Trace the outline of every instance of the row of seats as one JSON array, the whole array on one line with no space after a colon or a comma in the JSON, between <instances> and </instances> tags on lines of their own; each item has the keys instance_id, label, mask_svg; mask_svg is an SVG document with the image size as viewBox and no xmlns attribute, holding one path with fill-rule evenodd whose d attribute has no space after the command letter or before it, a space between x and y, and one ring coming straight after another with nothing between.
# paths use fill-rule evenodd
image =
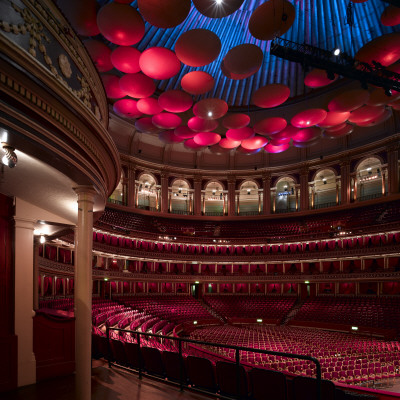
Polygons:
<instances>
[{"instance_id":1,"label":"row of seats","mask_svg":"<svg viewBox=\"0 0 400 400\"><path fill-rule=\"evenodd\" d=\"M282 321L283 319L294 305L296 301L296 297L279 297L279 298L268 296L243 296L205 295L203 298L204 302L216 312L220 315L226 318L231 318L235 317L244 318L256 318L275 319Z\"/></svg>"},{"instance_id":2,"label":"row of seats","mask_svg":"<svg viewBox=\"0 0 400 400\"><path fill-rule=\"evenodd\" d=\"M234 238L253 237L276 238L283 236L304 234L329 233L334 225L347 229L358 229L363 230L367 227L400 220L400 201L395 201L388 203L362 207L297 218L285 218L278 220L249 220L244 224L238 221L220 221L213 223L208 221L175 220L171 218L159 218L108 208L96 223L97 228L106 228L126 233L142 232L170 235L187 235L201 237L208 237L217 236L223 238Z\"/></svg>"},{"instance_id":3,"label":"row of seats","mask_svg":"<svg viewBox=\"0 0 400 400\"><path fill-rule=\"evenodd\" d=\"M245 369L241 364L238 368L233 362L218 361L214 364L207 358L189 355L181 357L178 352L168 351L161 351L157 348L144 346L140 347L137 343L132 343L111 339L109 347L107 338L93 335L93 356L98 357L110 357L112 361L123 366L135 369L143 369L148 373L173 382L180 382L186 386L230 397L257 400L273 399L278 400L312 400L317 399L317 392L316 379L303 377L289 378L283 373L266 369L257 368ZM325 400L331 400L354 399L353 394L338 390L332 382L324 380L321 383L321 398ZM378 399L372 396L365 398Z\"/></svg>"},{"instance_id":4,"label":"row of seats","mask_svg":"<svg viewBox=\"0 0 400 400\"><path fill-rule=\"evenodd\" d=\"M351 324L357 326L379 327L380 328L395 329L400 333L400 298L386 297L322 297L316 297L306 301L302 306L294 318L293 321L310 321L325 322L343 324Z\"/></svg>"}]
</instances>

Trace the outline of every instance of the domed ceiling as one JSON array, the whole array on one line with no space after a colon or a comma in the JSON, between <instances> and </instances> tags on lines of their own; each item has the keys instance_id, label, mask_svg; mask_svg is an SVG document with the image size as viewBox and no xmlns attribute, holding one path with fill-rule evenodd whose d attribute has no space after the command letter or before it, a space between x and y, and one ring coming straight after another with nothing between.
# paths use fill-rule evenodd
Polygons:
<instances>
[{"instance_id":1,"label":"domed ceiling","mask_svg":"<svg viewBox=\"0 0 400 400\"><path fill-rule=\"evenodd\" d=\"M381 0L356 1L332 0L192 0L141 0L133 1L57 0L58 4L81 38L102 76L111 111L110 130L121 152L158 162L187 167L200 165L204 168L237 168L295 161L304 156L302 149L307 148L306 158L338 152L396 132L393 114L400 109L400 93L370 86L335 75L333 71L319 70L274 56L271 52L271 40L276 36L296 43L309 45L327 51L333 61L344 56L370 63L376 61L391 71L400 73L400 9ZM338 56L333 53L335 49L341 50Z\"/></svg>"}]
</instances>

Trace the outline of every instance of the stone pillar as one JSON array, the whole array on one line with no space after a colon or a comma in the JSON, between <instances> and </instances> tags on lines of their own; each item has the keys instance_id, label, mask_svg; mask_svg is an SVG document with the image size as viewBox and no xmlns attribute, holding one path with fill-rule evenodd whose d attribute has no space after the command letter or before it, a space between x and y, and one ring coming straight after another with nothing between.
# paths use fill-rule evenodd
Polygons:
<instances>
[{"instance_id":1,"label":"stone pillar","mask_svg":"<svg viewBox=\"0 0 400 400\"><path fill-rule=\"evenodd\" d=\"M128 168L128 175L126 183L127 185L127 199L123 199L125 200L128 207L135 207L136 203L136 169L130 166Z\"/></svg>"},{"instance_id":2,"label":"stone pillar","mask_svg":"<svg viewBox=\"0 0 400 400\"><path fill-rule=\"evenodd\" d=\"M399 192L399 145L394 145L388 148L387 156L388 160L388 195L394 194Z\"/></svg>"},{"instance_id":3,"label":"stone pillar","mask_svg":"<svg viewBox=\"0 0 400 400\"><path fill-rule=\"evenodd\" d=\"M340 166L341 170L341 204L349 204L350 202L350 190L351 192L350 183L351 183L350 176L350 162L347 160L342 162Z\"/></svg>"},{"instance_id":4,"label":"stone pillar","mask_svg":"<svg viewBox=\"0 0 400 400\"><path fill-rule=\"evenodd\" d=\"M300 210L304 211L309 209L309 195L308 178L309 172L308 167L304 166L301 170L300 175Z\"/></svg>"},{"instance_id":5,"label":"stone pillar","mask_svg":"<svg viewBox=\"0 0 400 400\"><path fill-rule=\"evenodd\" d=\"M267 174L263 176L263 215L267 215L271 213L271 174Z\"/></svg>"},{"instance_id":6,"label":"stone pillar","mask_svg":"<svg viewBox=\"0 0 400 400\"><path fill-rule=\"evenodd\" d=\"M201 199L202 180L200 176L196 176L194 180L194 215L201 215L202 210Z\"/></svg>"},{"instance_id":7,"label":"stone pillar","mask_svg":"<svg viewBox=\"0 0 400 400\"><path fill-rule=\"evenodd\" d=\"M164 173L162 173L161 176L161 212L164 213L168 213L168 176Z\"/></svg>"},{"instance_id":8,"label":"stone pillar","mask_svg":"<svg viewBox=\"0 0 400 400\"><path fill-rule=\"evenodd\" d=\"M35 221L28 219L18 217L18 203L17 205L17 216L14 217L15 221L15 255L14 259L15 271L15 333L18 337L18 386L25 386L36 382L36 362L35 355L33 351L33 318L34 314L33 307L33 288L34 244L34 236L33 234Z\"/></svg>"},{"instance_id":9,"label":"stone pillar","mask_svg":"<svg viewBox=\"0 0 400 400\"><path fill-rule=\"evenodd\" d=\"M275 188L271 190L272 200L272 212L275 213L276 211L276 188Z\"/></svg>"},{"instance_id":10,"label":"stone pillar","mask_svg":"<svg viewBox=\"0 0 400 400\"><path fill-rule=\"evenodd\" d=\"M77 195L78 213L77 224L75 234L75 272L74 283L75 287L74 292L75 328L75 358L76 372L75 376L76 386L76 398L79 400L91 400L91 354L92 290L92 251L93 209L94 199L96 192L91 186L79 186L74 189Z\"/></svg>"},{"instance_id":11,"label":"stone pillar","mask_svg":"<svg viewBox=\"0 0 400 400\"><path fill-rule=\"evenodd\" d=\"M299 209L299 185L295 185L295 194L296 198L295 203L295 208L297 212Z\"/></svg>"},{"instance_id":12,"label":"stone pillar","mask_svg":"<svg viewBox=\"0 0 400 400\"><path fill-rule=\"evenodd\" d=\"M236 182L236 178L232 176L228 178L228 216L234 216L235 214L235 192Z\"/></svg>"}]
</instances>

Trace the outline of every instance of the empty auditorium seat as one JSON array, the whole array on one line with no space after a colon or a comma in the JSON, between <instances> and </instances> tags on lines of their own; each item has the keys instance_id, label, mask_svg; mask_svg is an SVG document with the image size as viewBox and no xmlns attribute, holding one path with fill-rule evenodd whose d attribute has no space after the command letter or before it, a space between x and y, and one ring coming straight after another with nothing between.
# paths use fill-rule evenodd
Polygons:
<instances>
[{"instance_id":1,"label":"empty auditorium seat","mask_svg":"<svg viewBox=\"0 0 400 400\"><path fill-rule=\"evenodd\" d=\"M240 394L241 398L247 397L249 391L248 386L247 374L243 366L239 365L238 367L235 363L221 361L216 362L216 369L218 385L219 385L220 393L224 395L234 396L236 397L238 393L238 382L237 377L239 372Z\"/></svg>"},{"instance_id":2,"label":"empty auditorium seat","mask_svg":"<svg viewBox=\"0 0 400 400\"><path fill-rule=\"evenodd\" d=\"M212 363L208 359L194 356L187 356L187 362L188 374L189 380L193 386L207 390L212 392L216 392L217 390L214 367Z\"/></svg>"},{"instance_id":3,"label":"empty auditorium seat","mask_svg":"<svg viewBox=\"0 0 400 400\"><path fill-rule=\"evenodd\" d=\"M164 365L161 355L160 351L156 348L148 347L141 347L141 352L143 359L145 369L150 373L161 376L165 376L165 372Z\"/></svg>"},{"instance_id":4,"label":"empty auditorium seat","mask_svg":"<svg viewBox=\"0 0 400 400\"><path fill-rule=\"evenodd\" d=\"M125 342L124 345L127 361L127 365L131 367L131 368L138 369L140 364L141 365L143 366L141 355L139 352L139 345L136 343Z\"/></svg>"},{"instance_id":5,"label":"empty auditorium seat","mask_svg":"<svg viewBox=\"0 0 400 400\"><path fill-rule=\"evenodd\" d=\"M298 376L293 379L293 396L294 400L317 400L317 380L313 378L306 377L302 377ZM321 399L326 400L335 400L335 386L332 381L321 380Z\"/></svg>"},{"instance_id":6,"label":"empty auditorium seat","mask_svg":"<svg viewBox=\"0 0 400 400\"><path fill-rule=\"evenodd\" d=\"M186 384L187 382L186 362L185 358L181 357L179 353L175 352L167 351L163 351L162 356L164 364L166 375L169 380L180 382L182 378L182 382ZM182 372L182 377L181 375Z\"/></svg>"},{"instance_id":7,"label":"empty auditorium seat","mask_svg":"<svg viewBox=\"0 0 400 400\"><path fill-rule=\"evenodd\" d=\"M264 369L257 368L253 368L249 373L251 385L252 397L255 400L286 400L287 396L286 377L282 372L273 371Z\"/></svg>"}]
</instances>

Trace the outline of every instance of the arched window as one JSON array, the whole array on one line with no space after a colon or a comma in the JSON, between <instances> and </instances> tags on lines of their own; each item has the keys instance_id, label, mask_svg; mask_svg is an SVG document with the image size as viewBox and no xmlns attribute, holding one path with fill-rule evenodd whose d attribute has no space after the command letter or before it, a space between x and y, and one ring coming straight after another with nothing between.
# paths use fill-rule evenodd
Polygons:
<instances>
[{"instance_id":1,"label":"arched window","mask_svg":"<svg viewBox=\"0 0 400 400\"><path fill-rule=\"evenodd\" d=\"M108 199L109 202L112 203L117 204L126 205L126 186L124 182L125 180L123 171L121 171L121 175L120 180L118 185L115 189L114 191Z\"/></svg>"},{"instance_id":2,"label":"arched window","mask_svg":"<svg viewBox=\"0 0 400 400\"><path fill-rule=\"evenodd\" d=\"M175 179L172 184L169 192L170 198L169 209L170 213L188 215L193 214L193 192L190 187L187 181L182 179Z\"/></svg>"},{"instance_id":3,"label":"arched window","mask_svg":"<svg viewBox=\"0 0 400 400\"><path fill-rule=\"evenodd\" d=\"M352 194L353 200L361 201L381 197L386 191L386 183L382 171L382 164L378 157L369 157L358 164L354 184L352 190Z\"/></svg>"},{"instance_id":4,"label":"arched window","mask_svg":"<svg viewBox=\"0 0 400 400\"><path fill-rule=\"evenodd\" d=\"M339 198L340 192L339 187L336 182L336 176L333 170L329 169L319 170L315 176L313 184L314 196L313 203L315 208L322 208L334 206L339 204Z\"/></svg>"},{"instance_id":5,"label":"arched window","mask_svg":"<svg viewBox=\"0 0 400 400\"><path fill-rule=\"evenodd\" d=\"M244 181L241 185L236 197L236 209L238 215L259 215L262 211L262 194L259 190L258 185L253 181Z\"/></svg>"},{"instance_id":6,"label":"arched window","mask_svg":"<svg viewBox=\"0 0 400 400\"><path fill-rule=\"evenodd\" d=\"M222 184L216 181L210 181L206 186L202 194L203 198L203 211L204 215L224 215L227 209L226 204L226 194L222 185Z\"/></svg>"},{"instance_id":7,"label":"arched window","mask_svg":"<svg viewBox=\"0 0 400 400\"><path fill-rule=\"evenodd\" d=\"M275 213L293 212L297 211L298 205L296 199L297 199L296 192L296 183L293 178L289 177L283 177L278 180L276 184L275 201Z\"/></svg>"},{"instance_id":8,"label":"arched window","mask_svg":"<svg viewBox=\"0 0 400 400\"><path fill-rule=\"evenodd\" d=\"M139 180L136 182L137 186L137 208L145 209L150 210L158 210L159 206L159 189L157 186L155 178L150 174L144 173L139 176Z\"/></svg>"}]
</instances>

